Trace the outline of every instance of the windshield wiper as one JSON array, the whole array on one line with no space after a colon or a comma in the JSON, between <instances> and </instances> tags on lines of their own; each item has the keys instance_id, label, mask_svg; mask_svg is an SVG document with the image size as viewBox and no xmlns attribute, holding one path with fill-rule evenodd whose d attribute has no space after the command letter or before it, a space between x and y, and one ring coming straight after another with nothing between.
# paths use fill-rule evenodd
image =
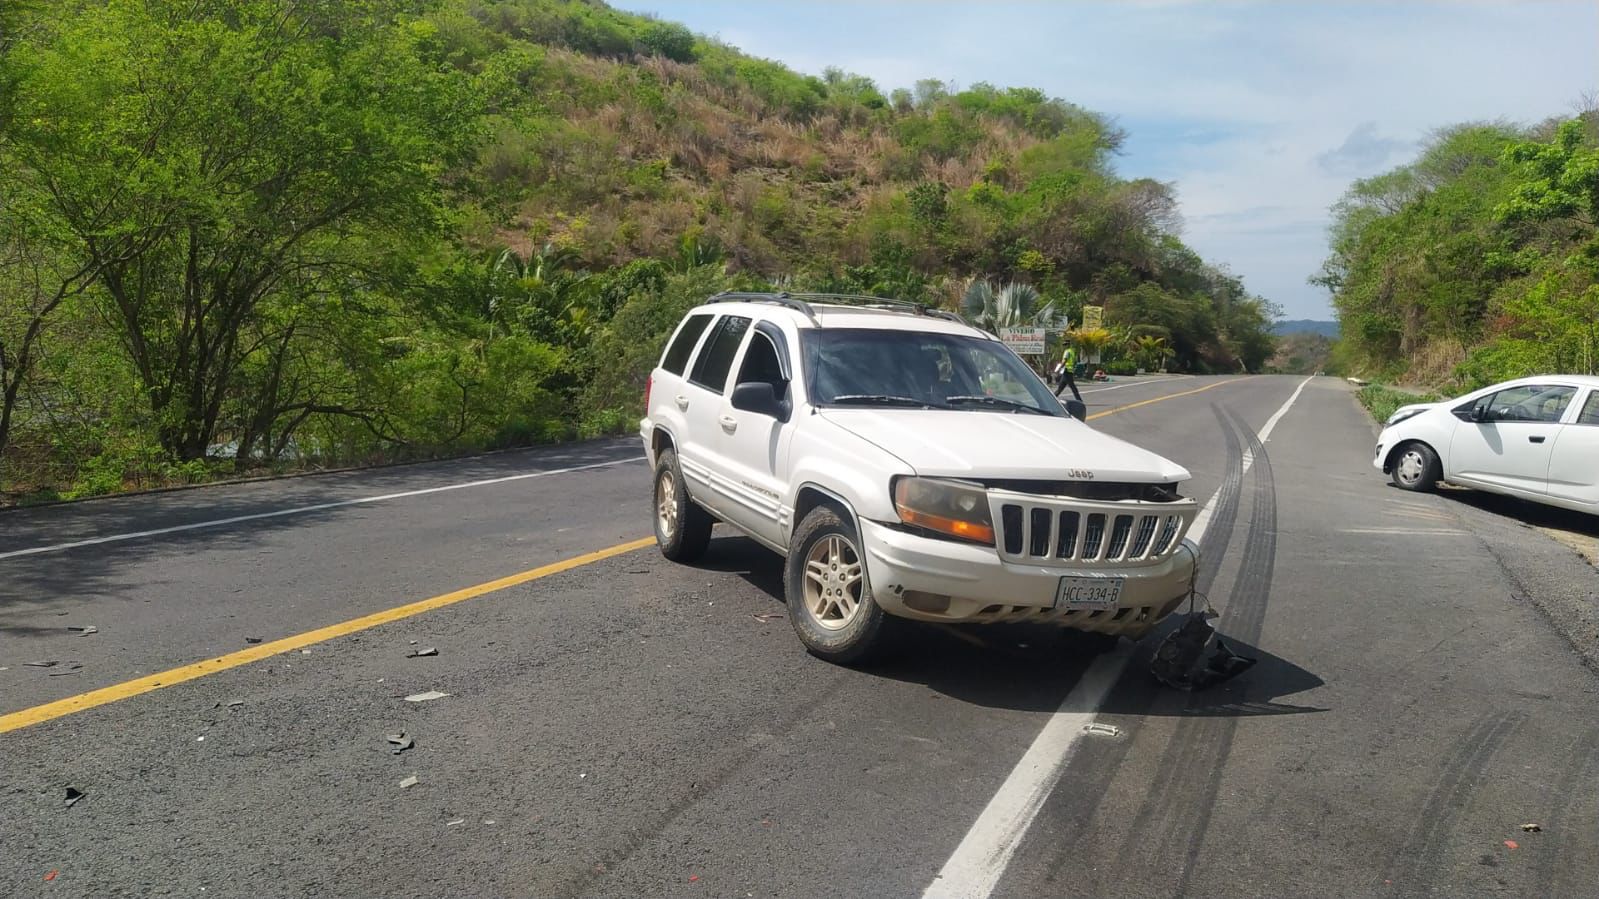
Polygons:
<instances>
[{"instance_id":1,"label":"windshield wiper","mask_svg":"<svg viewBox=\"0 0 1599 899\"><path fill-rule=\"evenodd\" d=\"M873 394L847 394L832 398L829 403L839 405L875 405L922 408L935 408L926 401L904 396Z\"/></svg>"},{"instance_id":2,"label":"windshield wiper","mask_svg":"<svg viewBox=\"0 0 1599 899\"><path fill-rule=\"evenodd\" d=\"M970 396L953 396L947 398L947 402L952 406L967 404L975 404L1005 408L1020 412L1024 411L1034 414L1047 416L1051 414L1032 405L997 397L972 395Z\"/></svg>"}]
</instances>

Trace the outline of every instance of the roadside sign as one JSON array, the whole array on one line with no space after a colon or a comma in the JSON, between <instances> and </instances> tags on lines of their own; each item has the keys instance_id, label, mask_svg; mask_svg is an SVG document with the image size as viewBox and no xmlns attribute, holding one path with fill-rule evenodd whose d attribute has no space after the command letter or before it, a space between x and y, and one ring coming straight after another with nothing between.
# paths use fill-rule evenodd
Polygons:
<instances>
[{"instance_id":1,"label":"roadside sign","mask_svg":"<svg viewBox=\"0 0 1599 899\"><path fill-rule=\"evenodd\" d=\"M1083 306L1083 319L1082 328L1085 330L1096 330L1103 327L1103 306Z\"/></svg>"},{"instance_id":2,"label":"roadside sign","mask_svg":"<svg viewBox=\"0 0 1599 899\"><path fill-rule=\"evenodd\" d=\"M1046 330L1042 328L1001 328L999 335L1002 341L1019 355L1043 355L1046 351Z\"/></svg>"}]
</instances>

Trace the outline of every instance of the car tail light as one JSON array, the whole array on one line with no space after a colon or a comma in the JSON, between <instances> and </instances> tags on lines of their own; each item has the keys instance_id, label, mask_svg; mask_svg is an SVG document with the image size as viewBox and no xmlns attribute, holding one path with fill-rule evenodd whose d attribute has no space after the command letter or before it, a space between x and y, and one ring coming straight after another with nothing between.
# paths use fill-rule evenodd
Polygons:
<instances>
[{"instance_id":1,"label":"car tail light","mask_svg":"<svg viewBox=\"0 0 1599 899\"><path fill-rule=\"evenodd\" d=\"M653 385L653 372L647 379L646 384L646 388L644 396L644 405L647 414L650 407L650 398Z\"/></svg>"}]
</instances>

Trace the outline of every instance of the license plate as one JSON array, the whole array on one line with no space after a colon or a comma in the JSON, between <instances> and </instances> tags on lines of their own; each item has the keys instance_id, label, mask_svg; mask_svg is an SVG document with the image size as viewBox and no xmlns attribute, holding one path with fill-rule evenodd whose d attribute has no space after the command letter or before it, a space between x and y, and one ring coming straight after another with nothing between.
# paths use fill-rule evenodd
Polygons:
<instances>
[{"instance_id":1,"label":"license plate","mask_svg":"<svg viewBox=\"0 0 1599 899\"><path fill-rule=\"evenodd\" d=\"M1055 607L1076 609L1107 610L1116 608L1126 579L1118 577L1079 577L1062 577L1057 588Z\"/></svg>"}]
</instances>

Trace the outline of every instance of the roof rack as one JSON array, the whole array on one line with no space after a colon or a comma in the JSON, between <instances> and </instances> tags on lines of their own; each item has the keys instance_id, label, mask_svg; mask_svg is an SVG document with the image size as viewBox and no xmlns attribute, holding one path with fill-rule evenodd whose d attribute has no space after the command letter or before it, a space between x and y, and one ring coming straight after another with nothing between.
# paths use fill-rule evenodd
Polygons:
<instances>
[{"instance_id":1,"label":"roof rack","mask_svg":"<svg viewBox=\"0 0 1599 899\"><path fill-rule=\"evenodd\" d=\"M847 301L839 304L922 315L961 324L968 324L959 314L910 301L866 295L838 293L810 293L725 291L710 298L706 303L729 302L752 302L777 304L800 311L814 322L816 318L815 310L809 301Z\"/></svg>"},{"instance_id":2,"label":"roof rack","mask_svg":"<svg viewBox=\"0 0 1599 899\"><path fill-rule=\"evenodd\" d=\"M786 292L773 293L764 292L725 291L708 298L707 304L730 302L770 303L787 307L803 314L815 323L816 319L815 312L811 305Z\"/></svg>"}]
</instances>

